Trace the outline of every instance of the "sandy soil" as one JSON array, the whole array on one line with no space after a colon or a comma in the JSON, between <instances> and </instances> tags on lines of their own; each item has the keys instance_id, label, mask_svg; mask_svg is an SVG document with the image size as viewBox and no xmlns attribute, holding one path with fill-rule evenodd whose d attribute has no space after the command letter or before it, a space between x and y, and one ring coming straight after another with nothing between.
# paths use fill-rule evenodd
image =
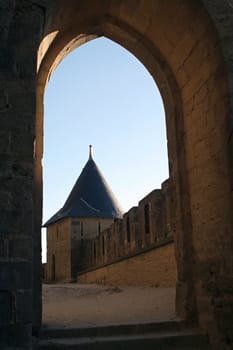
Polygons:
<instances>
[{"instance_id":1,"label":"sandy soil","mask_svg":"<svg viewBox=\"0 0 233 350\"><path fill-rule=\"evenodd\" d=\"M119 287L90 284L57 284L55 285L43 285L43 324L46 326L68 327L72 326L88 326L112 324L139 323L171 320L175 319L175 310L174 306L175 294L175 288L137 287Z\"/></svg>"}]
</instances>

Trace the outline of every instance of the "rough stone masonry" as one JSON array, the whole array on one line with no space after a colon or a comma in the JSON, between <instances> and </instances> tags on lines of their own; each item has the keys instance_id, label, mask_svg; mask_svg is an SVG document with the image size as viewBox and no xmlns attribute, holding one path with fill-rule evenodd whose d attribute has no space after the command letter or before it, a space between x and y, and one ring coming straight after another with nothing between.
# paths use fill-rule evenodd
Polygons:
<instances>
[{"instance_id":1,"label":"rough stone masonry","mask_svg":"<svg viewBox=\"0 0 233 350\"><path fill-rule=\"evenodd\" d=\"M233 341L233 270L232 161L233 55L233 14L232 1L222 0L134 0L90 0L82 1L68 0L0 0L0 7L0 310L0 349L32 349L32 333L36 334L41 324L41 275L40 236L42 196L42 177L41 160L43 153L43 95L46 83L56 66L72 49L93 38L103 35L119 43L137 57L143 63L155 80L160 90L164 103L166 115L170 176L174 184L175 212L176 227L175 246L177 268L176 309L179 316L194 320L208 333L213 349L231 349Z\"/></svg>"}]
</instances>

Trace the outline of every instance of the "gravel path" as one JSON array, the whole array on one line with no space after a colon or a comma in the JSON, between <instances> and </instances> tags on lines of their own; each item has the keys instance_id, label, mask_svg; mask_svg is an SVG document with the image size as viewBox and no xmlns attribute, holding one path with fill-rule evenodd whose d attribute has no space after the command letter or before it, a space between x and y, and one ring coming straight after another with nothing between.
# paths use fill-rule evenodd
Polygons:
<instances>
[{"instance_id":1,"label":"gravel path","mask_svg":"<svg viewBox=\"0 0 233 350\"><path fill-rule=\"evenodd\" d=\"M99 325L139 323L171 320L175 319L175 310L174 306L175 294L175 288L137 287L118 287L102 285L88 284L62 284L48 285L43 285L43 324L47 326L69 327L72 326L90 326Z\"/></svg>"}]
</instances>

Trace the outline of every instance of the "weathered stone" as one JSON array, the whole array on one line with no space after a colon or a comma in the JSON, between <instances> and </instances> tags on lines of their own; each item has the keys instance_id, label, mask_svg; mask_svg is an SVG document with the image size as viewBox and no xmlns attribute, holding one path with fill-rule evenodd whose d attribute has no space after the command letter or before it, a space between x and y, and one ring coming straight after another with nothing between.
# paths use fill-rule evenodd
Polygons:
<instances>
[{"instance_id":1,"label":"weathered stone","mask_svg":"<svg viewBox=\"0 0 233 350\"><path fill-rule=\"evenodd\" d=\"M77 279L78 283L94 283L110 285L120 285L141 286L170 287L175 286L177 273L176 268L174 252L174 244L171 242L163 245L162 243L157 245L154 249L146 250L137 254L134 253L130 256L116 259L110 263L91 268L88 270L79 272Z\"/></svg>"},{"instance_id":2,"label":"weathered stone","mask_svg":"<svg viewBox=\"0 0 233 350\"><path fill-rule=\"evenodd\" d=\"M4 154L9 154L10 152L11 135L11 133L9 132L0 132L0 149L2 153L2 154L6 155Z\"/></svg>"},{"instance_id":3,"label":"weathered stone","mask_svg":"<svg viewBox=\"0 0 233 350\"><path fill-rule=\"evenodd\" d=\"M132 1L87 1L23 0L0 1L0 90L4 91L0 98L1 109L10 116L11 122L7 124L5 117L0 119L0 127L2 139L0 146L0 174L1 178L0 193L6 193L0 201L0 232L3 240L8 234L12 240L22 235L39 236L41 215L39 195L41 181L37 181L37 192L33 190L31 170L27 169L26 163L33 165L33 129L35 125L36 97L36 73L35 60L38 52L40 59L38 63L38 96L42 97L47 79L58 62L77 45L77 39L81 33L103 34L131 51L150 71L160 89L164 102L166 113L170 175L174 184L175 247L178 273L177 290L177 306L184 318L195 314L204 330L208 333L215 349L232 349L232 332L229 325L230 319L225 309L231 310L232 302L229 298L226 305L222 300L231 293L230 281L225 284L223 276L232 276L232 226L232 190L233 186L232 165L233 135L232 131L233 91L232 65L233 49L233 9L231 0L149 1L137 1L135 6ZM23 321L19 324L7 325L1 328L0 341L3 348L9 346L31 348L31 325ZM8 269L4 264L1 283L6 293L8 288L22 289L23 284L32 289L32 282L26 283L21 275L21 265L15 264L13 255ZM42 98L37 100L37 124L41 127L36 129L36 154L42 156L43 132ZM17 140L15 125L22 114L28 115L30 135L22 146L25 135L21 129ZM114 236L119 235L120 246L105 247L120 255L132 247L124 245L125 238L121 224L115 228ZM35 179L40 179L41 169L39 156L35 161ZM35 271L39 271L39 254L34 254ZM22 161L22 167L14 170L10 165L9 159L15 164ZM95 242L97 256L103 247L101 242ZM24 275L32 275L32 267L24 271ZM2 251L5 260L6 245L2 243ZM34 212L37 216L37 225L33 225ZM34 314L39 315L41 309L35 307ZM41 283L35 273L36 287ZM35 296L39 296L40 290L35 287ZM32 201L34 193L38 193L36 199ZM14 172L19 173L13 182ZM39 249L36 242L33 249ZM144 237L139 237L141 245ZM16 273L19 268L20 279ZM28 177L30 182L25 186Z\"/></svg>"},{"instance_id":4,"label":"weathered stone","mask_svg":"<svg viewBox=\"0 0 233 350\"><path fill-rule=\"evenodd\" d=\"M33 92L28 91L23 93L21 93L17 91L15 93L14 91L8 95L9 111L13 113L17 113L17 111L19 111L26 114L28 111L32 111L35 110L35 104L36 100L35 93Z\"/></svg>"},{"instance_id":5,"label":"weathered stone","mask_svg":"<svg viewBox=\"0 0 233 350\"><path fill-rule=\"evenodd\" d=\"M0 281L1 289L4 290L11 290L9 291L20 289L26 289L31 287L32 269L30 262L10 262L8 263L4 262L0 262ZM30 304L27 306L30 308Z\"/></svg>"},{"instance_id":6,"label":"weathered stone","mask_svg":"<svg viewBox=\"0 0 233 350\"><path fill-rule=\"evenodd\" d=\"M10 47L0 47L0 70L4 72L6 71L9 72L15 72L15 49Z\"/></svg>"},{"instance_id":7,"label":"weathered stone","mask_svg":"<svg viewBox=\"0 0 233 350\"><path fill-rule=\"evenodd\" d=\"M27 129L23 131L21 131L15 130L11 135L11 152L16 155L20 154L22 155L23 154L27 157L33 156L34 149L33 145L34 139L34 133L31 129L27 130ZM22 143L21 140L25 140Z\"/></svg>"},{"instance_id":8,"label":"weathered stone","mask_svg":"<svg viewBox=\"0 0 233 350\"><path fill-rule=\"evenodd\" d=\"M174 207L171 181L168 180L162 184L162 190L154 190L139 202L139 206L131 209L123 215L123 220L119 219L114 222L108 220L75 218L65 218L48 226L47 231L47 263L45 268L45 280L49 282L74 280L80 271L105 264L111 264L118 259L129 258L141 253L145 256L145 249L149 250L155 247L157 242L167 242L167 236L172 240L175 229L175 222L173 217ZM87 227L80 237L80 229L81 225ZM101 231L97 232L98 225L102 227ZM145 208L148 208L147 218L145 212ZM72 227L72 223L77 224Z\"/></svg>"},{"instance_id":9,"label":"weathered stone","mask_svg":"<svg viewBox=\"0 0 233 350\"><path fill-rule=\"evenodd\" d=\"M32 308L27 306L32 304L32 292L27 290L19 290L16 294L15 300L16 310L16 322L19 323L30 323L32 319Z\"/></svg>"},{"instance_id":10,"label":"weathered stone","mask_svg":"<svg viewBox=\"0 0 233 350\"><path fill-rule=\"evenodd\" d=\"M8 111L9 106L8 102L8 98L7 94L6 94L4 89L3 88L0 92L0 107L1 111Z\"/></svg>"},{"instance_id":11,"label":"weathered stone","mask_svg":"<svg viewBox=\"0 0 233 350\"><path fill-rule=\"evenodd\" d=\"M9 249L9 241L5 238L0 238L0 261L6 260L8 259ZM1 234L2 236L2 231Z\"/></svg>"},{"instance_id":12,"label":"weathered stone","mask_svg":"<svg viewBox=\"0 0 233 350\"><path fill-rule=\"evenodd\" d=\"M24 49L22 52L19 48L18 53L18 55L15 63L16 71L17 71L19 76L21 79L25 77L32 76L34 76L36 68L37 61L37 57L35 54L35 50L31 49Z\"/></svg>"},{"instance_id":13,"label":"weathered stone","mask_svg":"<svg viewBox=\"0 0 233 350\"><path fill-rule=\"evenodd\" d=\"M0 40L3 41L7 40L8 36L9 29L12 22L12 18L14 14L15 4L16 1L14 0L8 0L7 2L5 1L1 1L0 6L0 12L4 15L1 17L0 24Z\"/></svg>"},{"instance_id":14,"label":"weathered stone","mask_svg":"<svg viewBox=\"0 0 233 350\"><path fill-rule=\"evenodd\" d=\"M11 239L9 242L9 258L20 259L21 261L24 260L28 261L32 259L32 241L31 237L29 238L21 238Z\"/></svg>"},{"instance_id":15,"label":"weathered stone","mask_svg":"<svg viewBox=\"0 0 233 350\"><path fill-rule=\"evenodd\" d=\"M13 297L11 293L6 291L0 291L0 303L1 307L0 318L0 325L6 323L12 322L14 317L13 310Z\"/></svg>"},{"instance_id":16,"label":"weathered stone","mask_svg":"<svg viewBox=\"0 0 233 350\"><path fill-rule=\"evenodd\" d=\"M0 346L4 349L9 349L16 348L17 350L22 348L23 349L27 350L31 349L31 327L29 324L23 325L25 324L10 324L8 325L0 325Z\"/></svg>"}]
</instances>

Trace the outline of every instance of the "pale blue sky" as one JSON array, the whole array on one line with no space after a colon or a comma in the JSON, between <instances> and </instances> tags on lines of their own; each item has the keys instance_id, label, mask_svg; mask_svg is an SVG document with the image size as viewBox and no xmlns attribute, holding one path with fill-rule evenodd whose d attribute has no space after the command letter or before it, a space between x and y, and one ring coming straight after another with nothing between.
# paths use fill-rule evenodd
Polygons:
<instances>
[{"instance_id":1,"label":"pale blue sky","mask_svg":"<svg viewBox=\"0 0 233 350\"><path fill-rule=\"evenodd\" d=\"M167 144L166 138L165 119L162 101L156 85L151 76L142 64L129 52L117 44L105 38L100 38L91 41L75 50L62 61L53 74L46 89L44 101L45 112L44 121L44 155L43 159L44 175L44 190L43 221L48 220L56 211L62 207L65 201L88 158L89 144L93 145L94 159L102 172L125 211L136 205L138 201L155 188L160 188L161 183L168 177ZM43 261L45 261L45 235L43 231Z\"/></svg>"}]
</instances>

